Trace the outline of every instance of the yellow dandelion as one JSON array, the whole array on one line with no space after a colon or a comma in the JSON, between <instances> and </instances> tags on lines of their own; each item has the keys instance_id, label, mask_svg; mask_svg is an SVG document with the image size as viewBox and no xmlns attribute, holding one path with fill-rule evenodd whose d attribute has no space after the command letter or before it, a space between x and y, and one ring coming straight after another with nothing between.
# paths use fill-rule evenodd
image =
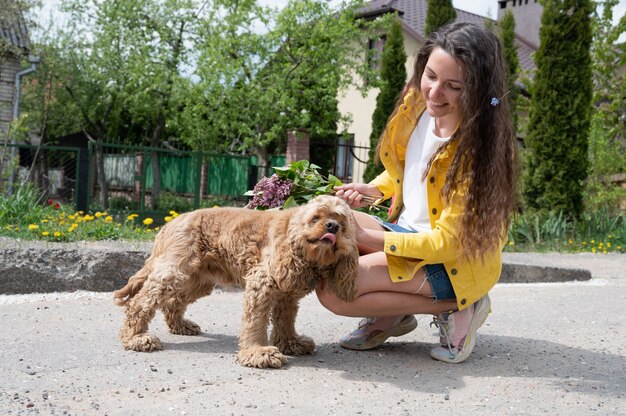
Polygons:
<instances>
[{"instance_id":1,"label":"yellow dandelion","mask_svg":"<svg viewBox=\"0 0 626 416\"><path fill-rule=\"evenodd\" d=\"M568 244L571 244L569 245L573 244L573 240L572 239L568 239Z\"/></svg>"},{"instance_id":2,"label":"yellow dandelion","mask_svg":"<svg viewBox=\"0 0 626 416\"><path fill-rule=\"evenodd\" d=\"M43 236L49 236L50 233L47 231L45 231L40 234Z\"/></svg>"},{"instance_id":3,"label":"yellow dandelion","mask_svg":"<svg viewBox=\"0 0 626 416\"><path fill-rule=\"evenodd\" d=\"M38 225L34 224L30 224L28 227L28 229L32 231L38 229L39 227Z\"/></svg>"},{"instance_id":4,"label":"yellow dandelion","mask_svg":"<svg viewBox=\"0 0 626 416\"><path fill-rule=\"evenodd\" d=\"M128 215L127 220L129 221L133 221L137 216L138 218L138 214L132 214Z\"/></svg>"},{"instance_id":5,"label":"yellow dandelion","mask_svg":"<svg viewBox=\"0 0 626 416\"><path fill-rule=\"evenodd\" d=\"M507 244L510 246L514 246L514 242L512 241L511 241Z\"/></svg>"},{"instance_id":6,"label":"yellow dandelion","mask_svg":"<svg viewBox=\"0 0 626 416\"><path fill-rule=\"evenodd\" d=\"M611 248L612 246L611 242L607 242L606 246L607 248Z\"/></svg>"},{"instance_id":7,"label":"yellow dandelion","mask_svg":"<svg viewBox=\"0 0 626 416\"><path fill-rule=\"evenodd\" d=\"M155 226L154 231L158 231L160 228L161 227L156 227Z\"/></svg>"},{"instance_id":8,"label":"yellow dandelion","mask_svg":"<svg viewBox=\"0 0 626 416\"><path fill-rule=\"evenodd\" d=\"M616 249L621 251L622 250L622 246L620 245L619 244L616 248ZM18 230L17 228L16 230Z\"/></svg>"},{"instance_id":9,"label":"yellow dandelion","mask_svg":"<svg viewBox=\"0 0 626 416\"><path fill-rule=\"evenodd\" d=\"M78 226L78 224L76 223L74 223L70 226L69 231L69 232L73 232Z\"/></svg>"},{"instance_id":10,"label":"yellow dandelion","mask_svg":"<svg viewBox=\"0 0 626 416\"><path fill-rule=\"evenodd\" d=\"M590 242L592 243L590 244L595 244L595 240L592 239Z\"/></svg>"},{"instance_id":11,"label":"yellow dandelion","mask_svg":"<svg viewBox=\"0 0 626 416\"><path fill-rule=\"evenodd\" d=\"M96 218L99 218L105 215L106 215L106 213L98 212L96 212L95 215Z\"/></svg>"},{"instance_id":12,"label":"yellow dandelion","mask_svg":"<svg viewBox=\"0 0 626 416\"><path fill-rule=\"evenodd\" d=\"M596 253L596 251L597 251L595 247L592 247L591 251L592 253Z\"/></svg>"},{"instance_id":13,"label":"yellow dandelion","mask_svg":"<svg viewBox=\"0 0 626 416\"><path fill-rule=\"evenodd\" d=\"M94 216L92 216L88 214L83 217L83 220L88 221L92 221L94 220Z\"/></svg>"},{"instance_id":14,"label":"yellow dandelion","mask_svg":"<svg viewBox=\"0 0 626 416\"><path fill-rule=\"evenodd\" d=\"M167 216L164 218L165 222L169 222L173 219L172 216Z\"/></svg>"},{"instance_id":15,"label":"yellow dandelion","mask_svg":"<svg viewBox=\"0 0 626 416\"><path fill-rule=\"evenodd\" d=\"M61 237L62 235L60 232L56 231L53 233L54 238L55 237Z\"/></svg>"},{"instance_id":16,"label":"yellow dandelion","mask_svg":"<svg viewBox=\"0 0 626 416\"><path fill-rule=\"evenodd\" d=\"M602 248L604 246L602 242L601 241L598 245L599 248Z\"/></svg>"},{"instance_id":17,"label":"yellow dandelion","mask_svg":"<svg viewBox=\"0 0 626 416\"><path fill-rule=\"evenodd\" d=\"M587 243L588 242L584 241L580 243L584 246L588 245L587 244Z\"/></svg>"},{"instance_id":18,"label":"yellow dandelion","mask_svg":"<svg viewBox=\"0 0 626 416\"><path fill-rule=\"evenodd\" d=\"M50 221L48 219L44 219L43 218L42 223L47 223Z\"/></svg>"},{"instance_id":19,"label":"yellow dandelion","mask_svg":"<svg viewBox=\"0 0 626 416\"><path fill-rule=\"evenodd\" d=\"M607 250L602 250L603 255L604 254L607 254Z\"/></svg>"},{"instance_id":20,"label":"yellow dandelion","mask_svg":"<svg viewBox=\"0 0 626 416\"><path fill-rule=\"evenodd\" d=\"M608 236L609 239L612 239L613 237L610 233Z\"/></svg>"},{"instance_id":21,"label":"yellow dandelion","mask_svg":"<svg viewBox=\"0 0 626 416\"><path fill-rule=\"evenodd\" d=\"M111 222L113 221L113 217L111 216L106 216L104 220L106 222Z\"/></svg>"},{"instance_id":22,"label":"yellow dandelion","mask_svg":"<svg viewBox=\"0 0 626 416\"><path fill-rule=\"evenodd\" d=\"M170 213L169 214L173 216L177 214L177 212L173 210L172 210L168 212Z\"/></svg>"},{"instance_id":23,"label":"yellow dandelion","mask_svg":"<svg viewBox=\"0 0 626 416\"><path fill-rule=\"evenodd\" d=\"M76 216L77 215L73 214L67 217L69 218L67 219L74 220L76 219Z\"/></svg>"},{"instance_id":24,"label":"yellow dandelion","mask_svg":"<svg viewBox=\"0 0 626 416\"><path fill-rule=\"evenodd\" d=\"M148 217L143 220L143 224L145 225L149 225L153 223L154 221L153 219Z\"/></svg>"}]
</instances>

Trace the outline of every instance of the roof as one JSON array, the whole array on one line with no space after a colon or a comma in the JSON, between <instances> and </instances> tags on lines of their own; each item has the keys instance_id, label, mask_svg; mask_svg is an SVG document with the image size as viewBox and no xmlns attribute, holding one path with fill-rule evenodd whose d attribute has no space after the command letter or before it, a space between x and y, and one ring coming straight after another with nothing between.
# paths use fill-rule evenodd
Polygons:
<instances>
[{"instance_id":1,"label":"roof","mask_svg":"<svg viewBox=\"0 0 626 416\"><path fill-rule=\"evenodd\" d=\"M421 42L425 41L424 31L427 9L427 0L374 0L367 3L357 11L358 17L372 17L392 12L398 12L399 17L405 30ZM531 55L537 50L520 37L516 36L515 43L517 47L520 67L521 71L535 70L535 65ZM459 9L455 9L457 16L457 21L473 23L484 26L486 21L490 21L495 24L498 24L495 20Z\"/></svg>"},{"instance_id":2,"label":"roof","mask_svg":"<svg viewBox=\"0 0 626 416\"><path fill-rule=\"evenodd\" d=\"M25 21L21 12L17 9L13 11L5 9L0 15L0 38L5 40L12 46L19 48L26 52L30 47L30 43L28 35L28 32Z\"/></svg>"}]
</instances>

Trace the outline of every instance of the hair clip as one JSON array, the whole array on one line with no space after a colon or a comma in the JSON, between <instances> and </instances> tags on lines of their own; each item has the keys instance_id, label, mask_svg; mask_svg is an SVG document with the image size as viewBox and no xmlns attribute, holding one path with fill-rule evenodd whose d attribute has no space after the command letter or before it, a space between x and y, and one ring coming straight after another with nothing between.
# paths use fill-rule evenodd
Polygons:
<instances>
[{"instance_id":1,"label":"hair clip","mask_svg":"<svg viewBox=\"0 0 626 416\"><path fill-rule=\"evenodd\" d=\"M511 90L508 90L503 96L499 98L493 97L492 98L490 102L491 106L495 107L500 104L501 100L509 94Z\"/></svg>"}]
</instances>

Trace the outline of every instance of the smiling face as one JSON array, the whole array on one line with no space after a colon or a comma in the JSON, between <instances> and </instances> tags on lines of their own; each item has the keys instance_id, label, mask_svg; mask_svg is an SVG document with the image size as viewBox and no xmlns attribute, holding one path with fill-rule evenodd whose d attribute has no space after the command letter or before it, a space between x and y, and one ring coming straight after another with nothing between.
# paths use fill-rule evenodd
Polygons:
<instances>
[{"instance_id":1,"label":"smiling face","mask_svg":"<svg viewBox=\"0 0 626 416\"><path fill-rule=\"evenodd\" d=\"M434 48L427 61L420 83L420 88L426 103L428 114L436 120L436 126L443 131L436 133L442 137L449 136L461 119L460 98L463 92L464 68L462 63L441 48Z\"/></svg>"}]
</instances>

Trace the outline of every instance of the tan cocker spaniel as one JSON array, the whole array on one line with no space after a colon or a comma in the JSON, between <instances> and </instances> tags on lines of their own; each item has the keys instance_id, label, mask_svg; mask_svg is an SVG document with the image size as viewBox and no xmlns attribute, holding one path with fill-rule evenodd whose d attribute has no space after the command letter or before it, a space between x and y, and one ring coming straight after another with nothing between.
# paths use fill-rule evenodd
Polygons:
<instances>
[{"instance_id":1,"label":"tan cocker spaniel","mask_svg":"<svg viewBox=\"0 0 626 416\"><path fill-rule=\"evenodd\" d=\"M241 208L216 208L202 209L180 215L162 228L156 238L152 252L142 269L132 276L125 287L114 292L115 304L125 305L126 318L120 334L124 348L137 351L162 350L160 339L146 332L156 310L161 309L171 334L196 335L201 331L199 325L183 318L187 305L211 293L215 285L236 285L244 288L244 303L237 359L241 365L262 368L270 367L279 368L287 361L285 355L311 354L316 346L312 339L296 333L295 322L299 300L314 289L318 280L323 279L326 287L343 300L352 301L356 295L356 270L358 262L354 220L348 205L336 196L318 196L306 205L279 211L258 211ZM268 342L267 333L271 316L272 332Z\"/></svg>"}]
</instances>

